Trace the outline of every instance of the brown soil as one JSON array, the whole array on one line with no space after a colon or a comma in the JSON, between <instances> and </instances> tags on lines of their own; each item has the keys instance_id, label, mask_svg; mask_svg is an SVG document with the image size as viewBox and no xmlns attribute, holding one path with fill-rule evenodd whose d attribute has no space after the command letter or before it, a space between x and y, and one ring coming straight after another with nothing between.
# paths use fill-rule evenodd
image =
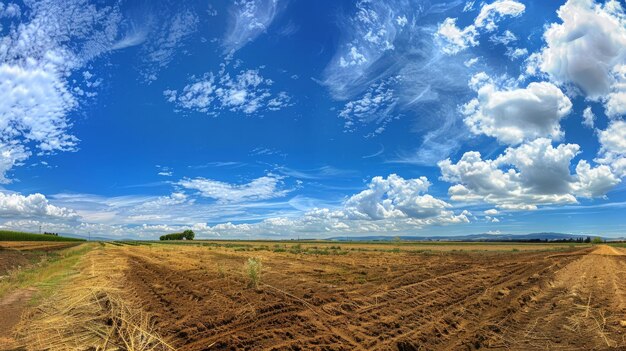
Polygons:
<instances>
[{"instance_id":1,"label":"brown soil","mask_svg":"<svg viewBox=\"0 0 626 351\"><path fill-rule=\"evenodd\" d=\"M0 282L5 279L9 279L9 275L22 269L34 266L46 259L50 254L50 252L74 246L76 246L76 243L7 242L2 241L0 244ZM6 295L0 297L0 350L11 350L18 346L13 336L14 327L17 325L30 299L36 290L32 288L9 291Z\"/></svg>"},{"instance_id":2,"label":"brown soil","mask_svg":"<svg viewBox=\"0 0 626 351\"><path fill-rule=\"evenodd\" d=\"M0 280L8 278L6 276L9 272L33 263L32 255L27 254L14 250L0 250Z\"/></svg>"},{"instance_id":3,"label":"brown soil","mask_svg":"<svg viewBox=\"0 0 626 351\"><path fill-rule=\"evenodd\" d=\"M10 350L17 347L18 345L12 334L14 328L20 320L22 313L35 290L31 289L20 289L0 298L0 350Z\"/></svg>"},{"instance_id":4,"label":"brown soil","mask_svg":"<svg viewBox=\"0 0 626 351\"><path fill-rule=\"evenodd\" d=\"M74 243L67 243L27 242L9 242L0 241L0 280L5 279L9 273L9 272L31 266L39 262L51 252L75 246L78 244Z\"/></svg>"},{"instance_id":5,"label":"brown soil","mask_svg":"<svg viewBox=\"0 0 626 351\"><path fill-rule=\"evenodd\" d=\"M13 249L23 251L35 250L40 251L47 251L64 249L70 247L75 246L81 244L76 242L57 242L35 241L0 241L0 249Z\"/></svg>"},{"instance_id":6,"label":"brown soil","mask_svg":"<svg viewBox=\"0 0 626 351\"><path fill-rule=\"evenodd\" d=\"M150 246L110 247L88 254L89 266L110 271L83 275L110 274L126 296L128 302L154 315L157 332L178 350L467 350L486 349L509 350L594 350L625 348L626 312L626 257L621 250L606 246L584 248L556 254L548 251L490 252L350 252L344 255L308 255L266 251L255 252L197 246L154 245ZM259 289L250 288L243 272L244 264L249 257L260 257L263 266Z\"/></svg>"},{"instance_id":7,"label":"brown soil","mask_svg":"<svg viewBox=\"0 0 626 351\"><path fill-rule=\"evenodd\" d=\"M620 249L602 245L591 253L557 271L554 280L535 297L536 302L523 314L509 320L504 327L508 331L503 337L512 341L521 349L539 349L592 350L626 348L626 257Z\"/></svg>"},{"instance_id":8,"label":"brown soil","mask_svg":"<svg viewBox=\"0 0 626 351\"><path fill-rule=\"evenodd\" d=\"M405 241L395 242L391 241L370 243L371 242L349 242L309 241L284 241L280 242L262 241L248 241L204 240L202 241L195 241L194 244L200 243L204 244L222 246L257 248L262 246L271 247L277 245L280 247L291 248L297 245L303 248L317 248L321 249L333 247L340 247L345 250L382 251L394 249L399 249L403 251L415 251L419 250L438 251L510 251L514 249L518 251L536 251L568 249L575 244L567 243L517 243L495 242L425 242ZM576 244L577 247L583 247L583 245Z\"/></svg>"}]
</instances>

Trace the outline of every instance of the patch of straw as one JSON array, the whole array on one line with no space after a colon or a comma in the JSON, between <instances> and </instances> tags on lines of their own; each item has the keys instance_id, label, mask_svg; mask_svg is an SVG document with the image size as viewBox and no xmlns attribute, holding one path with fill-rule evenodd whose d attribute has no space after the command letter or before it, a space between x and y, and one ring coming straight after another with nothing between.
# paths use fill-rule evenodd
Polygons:
<instances>
[{"instance_id":1,"label":"patch of straw","mask_svg":"<svg viewBox=\"0 0 626 351\"><path fill-rule=\"evenodd\" d=\"M139 310L131 308L120 296L116 289L94 288L85 288L72 291L66 291L51 298L30 312L18 327L17 334L18 338L27 350L95 350L158 351L174 350L165 341L154 332L154 324L148 315Z\"/></svg>"},{"instance_id":2,"label":"patch of straw","mask_svg":"<svg viewBox=\"0 0 626 351\"><path fill-rule=\"evenodd\" d=\"M27 350L40 350L59 351L64 350L125 351L167 351L175 349L156 333L154 319L142 310L134 307L126 301L118 287L125 264L124 260L101 251L89 253L86 259L81 262L81 272L54 294L26 313L17 327L16 339ZM102 264L103 261L115 264L110 265Z\"/></svg>"}]
</instances>

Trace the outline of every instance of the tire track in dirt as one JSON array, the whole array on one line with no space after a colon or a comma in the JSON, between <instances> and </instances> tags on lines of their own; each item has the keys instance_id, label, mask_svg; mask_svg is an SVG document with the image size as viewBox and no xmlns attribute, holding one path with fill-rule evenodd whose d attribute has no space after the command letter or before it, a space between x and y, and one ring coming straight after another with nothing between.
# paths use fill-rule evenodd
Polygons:
<instances>
[{"instance_id":1,"label":"tire track in dirt","mask_svg":"<svg viewBox=\"0 0 626 351\"><path fill-rule=\"evenodd\" d=\"M563 255L552 258L547 252L515 254L477 254L395 255L360 254L356 256L322 257L304 257L266 253L264 266L268 268L263 280L273 288L248 289L238 267L249 254L197 251L188 254L189 263L174 265L181 256L135 250L125 252L129 265L126 275L128 295L157 317L160 333L175 340L174 344L181 350L245 349L256 350L350 350L355 349L390 350L449 350L509 347L520 344L506 334L511 330L522 330L525 317L536 299L543 295L562 267L589 255ZM227 275L215 271L216 261L229 264ZM615 279L610 284L622 284Z\"/></svg>"},{"instance_id":2,"label":"tire track in dirt","mask_svg":"<svg viewBox=\"0 0 626 351\"><path fill-rule=\"evenodd\" d=\"M502 336L507 341L505 345L507 350L597 350L626 348L624 336L625 329L620 323L626 319L625 293L626 289L626 257L621 250L603 244L592 252L581 257L557 272L554 279L526 313L519 315L517 321L508 325L508 331Z\"/></svg>"},{"instance_id":3,"label":"tire track in dirt","mask_svg":"<svg viewBox=\"0 0 626 351\"><path fill-rule=\"evenodd\" d=\"M237 342L241 348L246 345L229 337L238 333L246 334L246 330L256 329L261 323L271 330L273 326L286 326L298 321L294 317L297 312L301 311L301 307L290 303L285 303L284 299L267 292L253 292L265 302L262 306L252 305L249 298L240 293L231 294L226 298L219 301L203 299L185 299L185 295L199 285L210 286L207 282L201 282L187 272L183 275L178 272L154 264L139 258L130 258L131 280L135 283L139 280L142 286L133 290L139 296L143 290L149 291L152 296L156 296L165 308L148 309L149 312L159 314L160 319L176 322L167 324L164 331L164 335L175 335L182 342L177 346L181 349L197 349L195 345L196 340L201 340L200 345L220 344L226 337L228 345ZM244 283L230 282L238 292L247 290ZM244 342L250 344L255 344L265 336L253 336ZM155 288L155 282L167 281L164 289ZM212 289L205 289L205 295L211 294ZM220 296L217 290L211 297ZM203 317L201 321L192 321L189 319L197 319ZM210 301L203 304L204 300ZM313 331L310 336L315 335Z\"/></svg>"},{"instance_id":4,"label":"tire track in dirt","mask_svg":"<svg viewBox=\"0 0 626 351\"><path fill-rule=\"evenodd\" d=\"M499 332L498 324L516 310L522 307L526 299L534 294L539 290L538 285L541 276L545 279L546 266L551 265L547 262L524 267L513 267L509 270L497 271L498 275L492 278L483 279L476 294L470 295L463 300L449 306L440 306L440 312L431 314L431 321L425 325L420 326L417 330L401 339L396 338L398 349L409 350L424 349L424 344L430 346L425 349L447 350L468 349L477 349L494 344L493 335ZM462 284L465 282L456 282Z\"/></svg>"}]
</instances>

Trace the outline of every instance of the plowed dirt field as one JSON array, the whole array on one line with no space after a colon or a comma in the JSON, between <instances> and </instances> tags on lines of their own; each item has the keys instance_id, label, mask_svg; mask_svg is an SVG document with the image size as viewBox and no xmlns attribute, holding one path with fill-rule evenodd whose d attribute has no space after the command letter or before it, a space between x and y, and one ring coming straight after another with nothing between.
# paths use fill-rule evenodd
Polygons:
<instances>
[{"instance_id":1,"label":"plowed dirt field","mask_svg":"<svg viewBox=\"0 0 626 351\"><path fill-rule=\"evenodd\" d=\"M572 248L567 251L532 251L394 252L352 251L342 254L296 254L288 252L258 251L238 251L231 248L181 245L113 246L87 254L91 269L96 266L112 275L128 303L152 314L157 332L174 348L180 350L467 350L485 349L506 350L591 350L620 349L626 347L626 257L621 249L607 246ZM243 270L245 261L251 257L259 258L263 264L259 288L252 288Z\"/></svg>"}]
</instances>

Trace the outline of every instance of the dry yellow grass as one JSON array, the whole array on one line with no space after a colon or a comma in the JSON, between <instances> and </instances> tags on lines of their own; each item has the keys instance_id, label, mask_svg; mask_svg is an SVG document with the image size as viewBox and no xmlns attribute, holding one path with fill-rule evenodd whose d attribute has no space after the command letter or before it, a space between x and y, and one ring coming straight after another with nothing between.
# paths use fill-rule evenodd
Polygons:
<instances>
[{"instance_id":1,"label":"dry yellow grass","mask_svg":"<svg viewBox=\"0 0 626 351\"><path fill-rule=\"evenodd\" d=\"M26 350L96 350L159 351L173 350L173 348L154 331L152 318L140 309L129 305L122 296L119 286L125 264L124 260L118 257L105 266L96 266L95 261L106 262L100 255L107 255L107 250L97 250L87 254L79 265L80 273L71 278L59 291L46 299L24 316L17 329L17 338Z\"/></svg>"},{"instance_id":2,"label":"dry yellow grass","mask_svg":"<svg viewBox=\"0 0 626 351\"><path fill-rule=\"evenodd\" d=\"M87 349L102 350L126 350L130 351L169 350L173 349L152 330L152 323L149 317L139 309L130 308L116 289L99 287L97 288L77 287L56 295L33 310L20 326L18 330L18 338L28 350L83 350Z\"/></svg>"}]
</instances>

